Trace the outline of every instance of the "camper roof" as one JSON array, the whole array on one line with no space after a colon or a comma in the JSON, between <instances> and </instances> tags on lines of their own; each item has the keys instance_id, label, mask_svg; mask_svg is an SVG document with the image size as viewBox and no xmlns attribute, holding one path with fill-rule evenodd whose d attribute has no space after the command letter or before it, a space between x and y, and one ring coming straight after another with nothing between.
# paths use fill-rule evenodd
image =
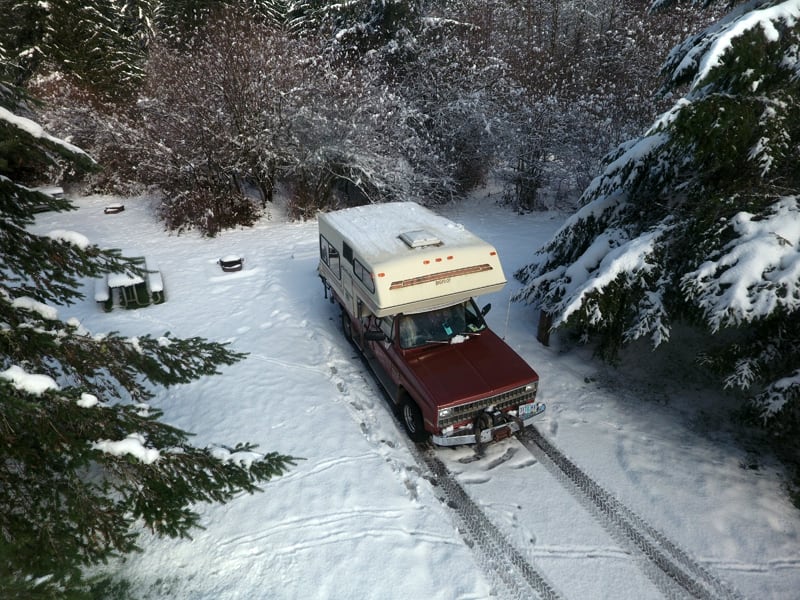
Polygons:
<instances>
[{"instance_id":1,"label":"camper roof","mask_svg":"<svg viewBox=\"0 0 800 600\"><path fill-rule=\"evenodd\" d=\"M395 203L375 204L350 208L320 215L326 220L359 252L364 260L374 267L387 260L391 260L406 254L410 248L423 254L428 250L434 253L439 246L452 247L482 245L486 243L465 229L462 225L453 222L413 202L399 202Z\"/></svg>"},{"instance_id":2,"label":"camper roof","mask_svg":"<svg viewBox=\"0 0 800 600\"><path fill-rule=\"evenodd\" d=\"M352 249L341 248L348 260L358 259L369 273L365 275L363 270L358 271L363 282L367 278L373 282L363 300L377 316L407 312L417 312L462 301L471 297L498 291L507 283L494 247L457 224L412 202L371 205L341 210L319 215L320 233L324 235L335 232Z\"/></svg>"}]
</instances>

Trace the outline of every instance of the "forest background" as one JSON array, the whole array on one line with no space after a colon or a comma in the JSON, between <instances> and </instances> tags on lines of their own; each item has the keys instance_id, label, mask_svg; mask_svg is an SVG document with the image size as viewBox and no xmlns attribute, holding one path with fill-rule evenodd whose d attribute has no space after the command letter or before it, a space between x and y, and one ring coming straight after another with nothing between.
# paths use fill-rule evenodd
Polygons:
<instances>
[{"instance_id":1,"label":"forest background","mask_svg":"<svg viewBox=\"0 0 800 600\"><path fill-rule=\"evenodd\" d=\"M506 2L363 0L345 3L244 0L217 2L205 0L97 2L58 0L46 4L2 0L4 25L0 38L5 80L20 86L44 104L30 105L42 126L88 152L104 168L88 178L57 172L47 174L50 180L81 185L86 190L129 194L151 185L163 191L162 215L170 228L197 227L212 234L223 227L252 220L260 207L242 200L242 192L270 201L278 185L287 187L296 216L313 215L316 210L361 202L404 198L429 204L447 201L499 177L505 184L507 201L523 209L558 206L571 207L599 169L601 158L619 143L638 134L669 101L657 95L660 65L674 45L717 15L692 5L651 13L647 2L526 0Z\"/></svg>"}]
</instances>

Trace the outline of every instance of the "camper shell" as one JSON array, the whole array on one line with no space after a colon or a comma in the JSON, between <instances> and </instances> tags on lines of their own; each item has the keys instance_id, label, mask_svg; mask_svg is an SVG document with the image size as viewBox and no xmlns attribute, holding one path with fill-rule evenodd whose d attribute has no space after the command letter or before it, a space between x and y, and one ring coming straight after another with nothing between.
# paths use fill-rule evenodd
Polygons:
<instances>
[{"instance_id":1,"label":"camper shell","mask_svg":"<svg viewBox=\"0 0 800 600\"><path fill-rule=\"evenodd\" d=\"M394 403L400 408L403 422L412 438L420 442L431 436L434 442L443 445L481 443L505 437L523 429L545 406L535 400L539 375L487 326L483 318L488 308L479 310L473 298L503 289L506 281L496 249L458 224L417 204L408 202L361 206L318 215L320 254L318 270L327 297L340 305L344 333L358 347Z\"/></svg>"},{"instance_id":2,"label":"camper shell","mask_svg":"<svg viewBox=\"0 0 800 600\"><path fill-rule=\"evenodd\" d=\"M502 289L506 281L496 250L490 245L457 224L415 203L406 202L364 206L319 215L319 227L322 263L333 287L338 287L349 301L361 301L372 314L378 317L401 313L415 313L458 302ZM357 311L358 305L352 305L350 310Z\"/></svg>"}]
</instances>

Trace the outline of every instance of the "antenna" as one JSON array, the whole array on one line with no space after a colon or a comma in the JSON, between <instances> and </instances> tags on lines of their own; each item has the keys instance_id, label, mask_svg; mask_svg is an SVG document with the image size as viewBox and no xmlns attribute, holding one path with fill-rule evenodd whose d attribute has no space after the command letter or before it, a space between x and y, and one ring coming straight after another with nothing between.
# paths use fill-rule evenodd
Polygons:
<instances>
[{"instance_id":1,"label":"antenna","mask_svg":"<svg viewBox=\"0 0 800 600\"><path fill-rule=\"evenodd\" d=\"M509 291L505 323L504 332L502 339L505 340L507 335L509 318L510 310L512 295L511 291Z\"/></svg>"}]
</instances>

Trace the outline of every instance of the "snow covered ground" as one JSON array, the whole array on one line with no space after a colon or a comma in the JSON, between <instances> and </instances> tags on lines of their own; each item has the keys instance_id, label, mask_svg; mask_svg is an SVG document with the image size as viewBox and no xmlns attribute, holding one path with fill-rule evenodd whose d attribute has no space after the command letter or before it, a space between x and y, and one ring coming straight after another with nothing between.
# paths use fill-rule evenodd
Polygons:
<instances>
[{"instance_id":1,"label":"snow covered ground","mask_svg":"<svg viewBox=\"0 0 800 600\"><path fill-rule=\"evenodd\" d=\"M315 271L318 251L316 222L288 223L277 209L254 228L227 232L213 239L168 234L152 216L148 199L125 199L126 211L109 216L102 209L120 199L96 196L77 199L78 212L39 214L36 231L71 230L85 234L92 242L146 258L161 269L168 301L142 309L105 312L96 306L91 281L84 302L60 309L60 318L77 317L93 333L115 330L127 335L171 333L227 341L250 357L214 377L160 391L154 401L169 423L196 433L195 444L248 442L303 459L286 475L267 484L263 494L244 495L225 506L201 506L203 526L191 540L142 539L143 552L112 565L137 598L246 599L474 599L502 597L409 450L403 432L366 369L340 333L337 309L325 300ZM536 317L528 307L507 301L517 286L511 276L565 220L558 213L517 215L487 199L476 199L440 211L497 246L510 282L504 291L478 301L494 304L487 320L541 374L540 398L549 404L538 430L600 484L710 571L748 598L797 598L800 590L800 516L783 490L780 469L774 461L735 444L715 395L677 358L658 358L659 384L641 375L639 366L658 357L645 348L627 353L620 372L593 360L583 348L563 353L563 341L546 348L535 340ZM436 451L483 512L563 597L627 600L663 597L634 556L516 439L494 444L479 461L468 447ZM231 254L245 257L243 271L223 274L216 261Z\"/></svg>"}]
</instances>

